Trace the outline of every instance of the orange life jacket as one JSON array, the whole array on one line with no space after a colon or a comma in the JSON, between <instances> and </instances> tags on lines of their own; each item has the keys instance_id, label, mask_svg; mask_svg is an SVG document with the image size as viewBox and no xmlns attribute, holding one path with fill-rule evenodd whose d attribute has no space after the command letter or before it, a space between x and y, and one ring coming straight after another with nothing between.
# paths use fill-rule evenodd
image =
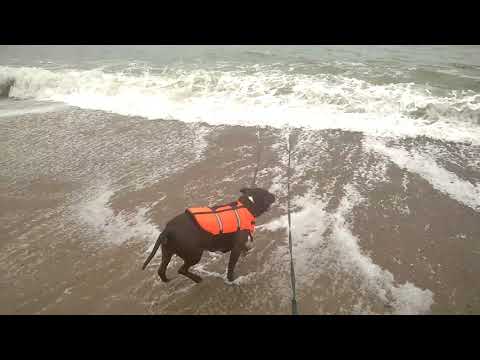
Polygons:
<instances>
[{"instance_id":1,"label":"orange life jacket","mask_svg":"<svg viewBox=\"0 0 480 360\"><path fill-rule=\"evenodd\" d=\"M245 206L241 202L237 200L238 202L211 208L209 207L195 207L187 208L186 212L190 213L200 227L204 230L214 235L224 234L236 232L240 230L248 230L252 236L255 226L255 218Z\"/></svg>"}]
</instances>

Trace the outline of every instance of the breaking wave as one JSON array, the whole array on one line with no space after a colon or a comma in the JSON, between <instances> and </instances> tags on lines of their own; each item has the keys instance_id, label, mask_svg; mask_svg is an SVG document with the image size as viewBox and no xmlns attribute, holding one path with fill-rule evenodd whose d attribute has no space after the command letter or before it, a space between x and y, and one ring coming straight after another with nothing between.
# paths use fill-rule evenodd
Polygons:
<instances>
[{"instance_id":1,"label":"breaking wave","mask_svg":"<svg viewBox=\"0 0 480 360\"><path fill-rule=\"evenodd\" d=\"M254 125L280 127L289 126L317 129L339 129L357 131L376 136L405 137L426 136L442 140L480 144L480 94L470 91L452 91L434 95L428 86L411 83L372 84L367 81L339 75L321 73L313 74L301 74L284 71L265 65L243 65L230 70L220 69L207 70L201 69L165 68L162 72L144 67L139 72L124 71L108 72L104 69L84 70L50 70L32 67L14 67L0 66L0 88L3 94L14 98L61 102L82 108L108 111L124 115L141 116L150 119L170 119L188 122L206 122L214 125L222 124Z\"/></svg>"}]
</instances>

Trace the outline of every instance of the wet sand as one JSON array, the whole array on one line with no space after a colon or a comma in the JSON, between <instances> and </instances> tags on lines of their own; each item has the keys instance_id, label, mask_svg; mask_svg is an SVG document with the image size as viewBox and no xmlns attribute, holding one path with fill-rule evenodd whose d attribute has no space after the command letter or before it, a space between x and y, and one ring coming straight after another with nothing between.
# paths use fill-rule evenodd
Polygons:
<instances>
[{"instance_id":1,"label":"wet sand","mask_svg":"<svg viewBox=\"0 0 480 360\"><path fill-rule=\"evenodd\" d=\"M100 111L70 109L56 112L5 117L0 122L0 314L289 314L291 298L288 247L286 232L286 129L261 128L261 162L256 184L275 193L278 201L270 212L259 218L254 250L236 265L236 282L227 285L224 276L228 255L205 253L200 264L192 270L205 279L197 285L176 272L182 261L174 257L166 273L174 279L168 284L162 283L156 273L161 257L159 252L147 269L142 271L141 266L166 221L189 206L219 204L235 200L241 188L250 184L256 164L256 128L125 117ZM439 142L427 138L405 139L373 139L360 133L331 130L318 131L293 129L294 144L292 185L294 257L297 275L297 298L301 314L480 314L480 215L476 200L461 190L478 189L480 148L474 145ZM429 174L445 174L438 167L455 175L435 181ZM407 160L385 156L393 153L412 155ZM427 168L433 155L435 167Z\"/></svg>"}]
</instances>

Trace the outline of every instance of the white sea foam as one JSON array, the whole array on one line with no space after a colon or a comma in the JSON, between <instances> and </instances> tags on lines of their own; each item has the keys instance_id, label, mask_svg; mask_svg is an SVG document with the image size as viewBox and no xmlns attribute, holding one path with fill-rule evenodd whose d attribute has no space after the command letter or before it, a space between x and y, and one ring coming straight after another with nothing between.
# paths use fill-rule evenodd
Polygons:
<instances>
[{"instance_id":1,"label":"white sea foam","mask_svg":"<svg viewBox=\"0 0 480 360\"><path fill-rule=\"evenodd\" d=\"M145 214L150 208L139 207L132 213L128 213L123 211L116 214L109 205L109 201L114 194L114 191L108 188L101 188L98 193L92 195L92 198L79 205L75 214L79 215L78 219L83 223L88 225L87 229L95 231L99 234L99 239L105 242L119 245L133 238L140 239L151 240L159 234L159 229L149 221Z\"/></svg>"},{"instance_id":2,"label":"white sea foam","mask_svg":"<svg viewBox=\"0 0 480 360\"><path fill-rule=\"evenodd\" d=\"M422 290L409 282L398 284L391 273L374 263L370 257L361 249L358 238L352 233L351 226L348 220L354 207L360 205L364 200L352 185L346 185L345 193L337 210L331 213L326 211L326 202L318 198L312 198L312 194L294 199L295 206L299 206L300 210L291 214L292 220L292 232L294 240L294 249L295 269L300 289L310 287L318 276L328 269L334 269L333 274L340 274L360 280L362 291L358 294L366 292L374 294L386 305L393 306L393 313L404 314L416 314L428 312L433 302L433 294L429 289ZM285 215L263 226L263 230L275 231L287 227L287 219ZM368 303L368 298L359 300L358 306L368 312L366 306L360 306L362 301ZM353 313L359 310L352 309Z\"/></svg>"},{"instance_id":3,"label":"white sea foam","mask_svg":"<svg viewBox=\"0 0 480 360\"><path fill-rule=\"evenodd\" d=\"M84 108L109 111L125 115L135 115L153 119L173 119L189 122L203 121L211 124L266 125L277 127L291 126L318 129L344 129L379 136L412 137L423 135L443 140L468 142L480 144L480 128L473 118L480 105L480 95L469 92L463 94L453 93L446 97L433 96L425 88L409 83L375 85L362 80L329 74L308 75L287 73L264 66L245 70L241 68L233 71L179 69L160 74L152 74L146 69L142 75L133 76L122 73L107 73L100 70L61 70L55 71L30 67L18 68L1 66L0 78L15 78L15 83L10 92L10 96L25 99L57 101ZM424 116L411 115L419 110ZM432 112L435 116L433 121L429 116ZM457 109L453 114L449 109Z\"/></svg>"},{"instance_id":4,"label":"white sea foam","mask_svg":"<svg viewBox=\"0 0 480 360\"><path fill-rule=\"evenodd\" d=\"M469 181L463 180L453 173L440 166L433 158L426 154L420 153L413 149L408 151L398 147L388 147L383 140L368 137L364 139L363 144L364 148L368 151L373 151L384 156L401 168L417 174L426 180L436 189L452 198L476 211L480 211L480 184L473 184Z\"/></svg>"}]
</instances>

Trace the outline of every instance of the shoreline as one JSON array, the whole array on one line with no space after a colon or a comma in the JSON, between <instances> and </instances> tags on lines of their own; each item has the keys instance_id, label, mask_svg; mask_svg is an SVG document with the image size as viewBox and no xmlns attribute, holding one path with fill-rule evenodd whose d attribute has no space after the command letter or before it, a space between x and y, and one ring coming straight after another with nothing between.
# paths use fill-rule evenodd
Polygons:
<instances>
[{"instance_id":1,"label":"shoreline","mask_svg":"<svg viewBox=\"0 0 480 360\"><path fill-rule=\"evenodd\" d=\"M257 183L276 192L278 200L273 209L258 221L262 225L255 238L256 248L237 265L238 285L228 287L221 278L229 257L205 253L198 268L205 280L197 286L178 276L169 284L160 283L156 275L159 253L145 272L139 270L149 248L167 219L191 205L212 205L235 200L240 188L250 183L256 163L256 127L185 123L173 120L155 121L103 112L74 108L63 111L2 118L0 125L2 155L0 216L4 240L0 246L0 314L59 313L167 313L171 314L228 313L280 314L289 312L289 289L286 239L281 222L285 213L286 159L284 129L260 127L262 151ZM480 213L451 197L452 190L440 191L412 167L403 168L375 151L367 151L364 144L370 138L362 133L339 130L297 130L292 173L294 241L300 313L480 313L480 288L477 284L480 268L475 241L480 237ZM438 166L455 174L454 185L462 186L462 181L478 184L480 171L472 161L480 152L480 146L455 145L426 138L393 140L393 148L421 150L423 155L436 156L436 152L424 153L430 148L448 156L433 158ZM173 275L180 263L176 258L167 271Z\"/></svg>"}]
</instances>

